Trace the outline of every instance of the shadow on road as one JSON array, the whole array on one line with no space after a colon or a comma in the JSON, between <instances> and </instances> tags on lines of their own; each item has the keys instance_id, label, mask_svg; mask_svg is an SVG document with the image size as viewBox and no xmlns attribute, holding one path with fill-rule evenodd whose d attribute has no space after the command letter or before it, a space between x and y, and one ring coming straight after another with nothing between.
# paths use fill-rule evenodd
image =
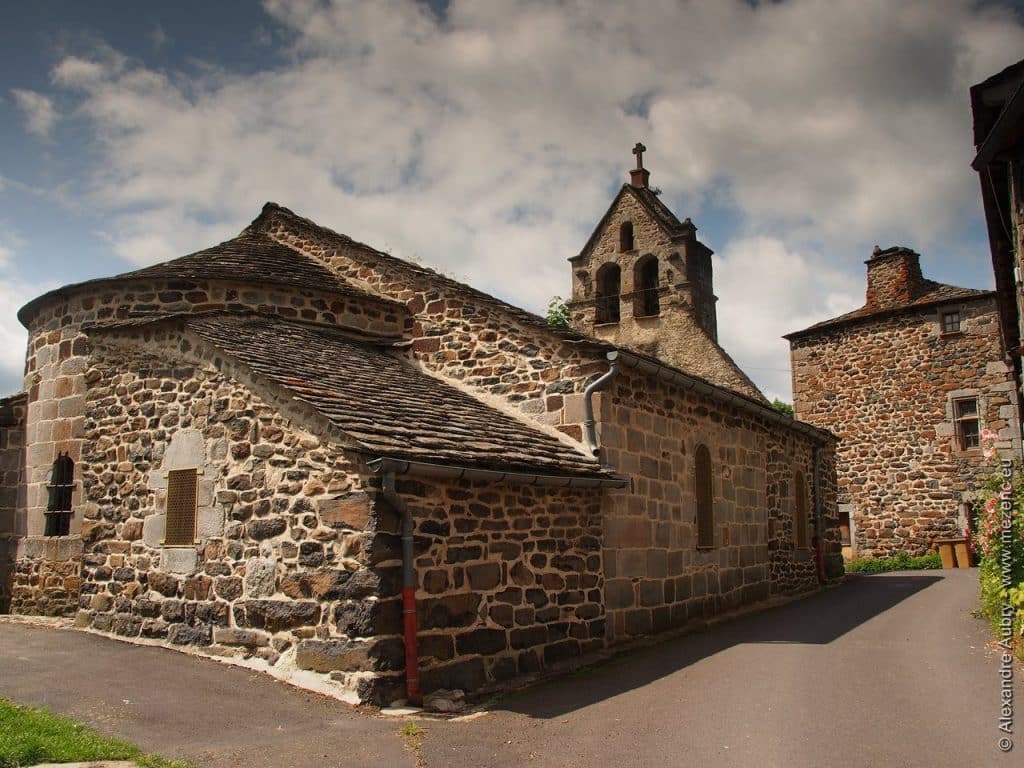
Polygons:
<instances>
[{"instance_id":1,"label":"shadow on road","mask_svg":"<svg viewBox=\"0 0 1024 768\"><path fill-rule=\"evenodd\" d=\"M736 645L758 643L827 644L920 591L941 580L938 576L900 575L854 576L838 588L778 607L723 623L710 629L667 640L649 648L631 652L608 662L503 698L496 708L540 718L553 718L647 684ZM575 678L580 685L571 684Z\"/></svg>"}]
</instances>

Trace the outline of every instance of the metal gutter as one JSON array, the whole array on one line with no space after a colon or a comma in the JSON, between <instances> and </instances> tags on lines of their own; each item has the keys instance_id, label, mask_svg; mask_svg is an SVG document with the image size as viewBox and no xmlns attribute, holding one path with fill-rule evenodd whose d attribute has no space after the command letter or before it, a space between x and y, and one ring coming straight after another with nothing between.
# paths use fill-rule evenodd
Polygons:
<instances>
[{"instance_id":1,"label":"metal gutter","mask_svg":"<svg viewBox=\"0 0 1024 768\"><path fill-rule=\"evenodd\" d=\"M369 467L376 473L387 475L400 475L404 474L441 479L462 479L557 487L582 488L622 488L628 484L628 480L620 477L592 477L549 475L521 472L509 472L452 465L446 465L385 457L381 457L368 462Z\"/></svg>"},{"instance_id":2,"label":"metal gutter","mask_svg":"<svg viewBox=\"0 0 1024 768\"><path fill-rule=\"evenodd\" d=\"M641 358L622 349L608 354L610 360L614 354L622 365L631 368L706 396L721 403L738 408L766 421L785 426L821 443L827 442L835 439L832 433L809 424L781 414L770 407L744 397L671 367Z\"/></svg>"},{"instance_id":3,"label":"metal gutter","mask_svg":"<svg viewBox=\"0 0 1024 768\"><path fill-rule=\"evenodd\" d=\"M416 619L417 615L415 594L417 585L414 562L414 525L411 511L395 489L395 477L393 473L386 473L383 479L382 489L384 496L392 506L400 512L402 521L402 562L403 584L402 590L403 608L403 633L405 648L406 695L409 705L422 706L422 696L420 690Z\"/></svg>"},{"instance_id":4,"label":"metal gutter","mask_svg":"<svg viewBox=\"0 0 1024 768\"><path fill-rule=\"evenodd\" d=\"M610 362L610 369L587 386L584 391L584 409L585 413L584 428L588 445L592 453L597 455L600 449L597 441L596 426L593 402L594 393L604 388L618 374L619 356L618 350L607 353L607 357Z\"/></svg>"}]
</instances>

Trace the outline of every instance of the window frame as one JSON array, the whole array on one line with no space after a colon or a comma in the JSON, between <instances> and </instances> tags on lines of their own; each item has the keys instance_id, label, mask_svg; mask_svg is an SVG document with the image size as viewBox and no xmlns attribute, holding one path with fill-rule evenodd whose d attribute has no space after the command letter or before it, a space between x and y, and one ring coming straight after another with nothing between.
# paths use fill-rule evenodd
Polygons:
<instances>
[{"instance_id":1,"label":"window frame","mask_svg":"<svg viewBox=\"0 0 1024 768\"><path fill-rule=\"evenodd\" d=\"M635 231L633 223L630 219L621 223L619 229L619 253L627 253L635 250Z\"/></svg>"},{"instance_id":2,"label":"window frame","mask_svg":"<svg viewBox=\"0 0 1024 768\"><path fill-rule=\"evenodd\" d=\"M197 544L198 525L199 467L185 467L167 470L167 489L165 501L165 508L164 533L162 547L193 547ZM182 499L182 503L187 502L191 504L190 512L191 520L184 525L171 525L172 517L172 509L176 514L179 506L175 503L177 499L172 500L172 489L178 491L177 483L172 483L172 476L180 473L191 473L193 478L191 500L187 497ZM184 537L180 540L168 540L168 532L186 528L191 528L191 538Z\"/></svg>"},{"instance_id":3,"label":"window frame","mask_svg":"<svg viewBox=\"0 0 1024 768\"><path fill-rule=\"evenodd\" d=\"M955 310L944 310L939 312L939 320L940 334L943 336L955 336L963 333L962 328L962 317L959 308ZM947 327L947 318L955 318L955 327Z\"/></svg>"},{"instance_id":4,"label":"window frame","mask_svg":"<svg viewBox=\"0 0 1024 768\"><path fill-rule=\"evenodd\" d=\"M613 261L609 261L600 267L595 276L595 325L616 324L621 321L621 299L622 271L620 265ZM614 291L608 291L612 279L611 274L614 274Z\"/></svg>"},{"instance_id":5,"label":"window frame","mask_svg":"<svg viewBox=\"0 0 1024 768\"><path fill-rule=\"evenodd\" d=\"M980 437L982 429L981 418L981 406L980 399L976 396L965 396L952 398L952 415L955 445L959 451L964 452L980 449ZM973 422L973 445L967 445L967 434L964 430L964 424ZM961 414L960 406L967 403L973 403L973 414Z\"/></svg>"},{"instance_id":6,"label":"window frame","mask_svg":"<svg viewBox=\"0 0 1024 768\"><path fill-rule=\"evenodd\" d=\"M657 255L649 254L637 261L634 267L634 289L633 293L634 305L634 316L638 318L660 317L660 265Z\"/></svg>"},{"instance_id":7,"label":"window frame","mask_svg":"<svg viewBox=\"0 0 1024 768\"><path fill-rule=\"evenodd\" d=\"M810 507L808 501L809 497L806 479L802 471L798 469L794 471L793 480L794 487L793 502L794 542L796 550L805 550L810 547L809 524Z\"/></svg>"},{"instance_id":8,"label":"window frame","mask_svg":"<svg viewBox=\"0 0 1024 768\"><path fill-rule=\"evenodd\" d=\"M73 497L75 485L74 473L75 463L67 453L60 453L52 465L50 482L46 486L49 494L47 509L44 513L45 524L44 529L44 536L49 537L70 536L70 524L74 513L73 506Z\"/></svg>"},{"instance_id":9,"label":"window frame","mask_svg":"<svg viewBox=\"0 0 1024 768\"><path fill-rule=\"evenodd\" d=\"M709 450L704 443L697 445L694 455L694 488L696 504L695 524L696 528L696 549L701 550L715 549L714 483L713 464Z\"/></svg>"}]
</instances>

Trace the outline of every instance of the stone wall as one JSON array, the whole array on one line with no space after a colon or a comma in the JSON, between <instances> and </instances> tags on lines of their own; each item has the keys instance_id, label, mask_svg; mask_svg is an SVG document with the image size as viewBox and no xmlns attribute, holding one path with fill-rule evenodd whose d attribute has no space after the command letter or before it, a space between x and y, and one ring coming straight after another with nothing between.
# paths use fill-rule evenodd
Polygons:
<instances>
[{"instance_id":1,"label":"stone wall","mask_svg":"<svg viewBox=\"0 0 1024 768\"><path fill-rule=\"evenodd\" d=\"M268 665L325 673L353 700L383 704L404 695L399 515L378 492L379 481L334 435L312 423L203 344L183 345L174 328L152 331L127 329L96 334L90 339L91 365L85 376L82 537L43 541L84 544L77 624L122 636L193 647L211 654L263 660ZM415 516L423 688L487 689L515 676L542 672L560 661L604 645L599 490L404 481L397 486ZM162 547L165 469L184 466L176 457L186 452L201 470L199 539L195 547ZM19 604L19 612L35 612L39 591ZM25 567L39 567L42 557L24 560Z\"/></svg>"},{"instance_id":2,"label":"stone wall","mask_svg":"<svg viewBox=\"0 0 1024 768\"><path fill-rule=\"evenodd\" d=\"M601 457L616 471L632 478L632 488L607 493L604 506L605 545L604 566L609 635L612 640L661 631L782 593L804 592L818 586L812 549L797 550L794 539L792 476L799 469L810 481L813 476L811 439L792 430L762 421L752 414L626 369L613 380L611 390L601 393ZM697 549L694 454L700 443L708 447L712 459L714 498L714 548ZM824 444L820 469L826 552L838 557L832 445Z\"/></svg>"},{"instance_id":3,"label":"stone wall","mask_svg":"<svg viewBox=\"0 0 1024 768\"><path fill-rule=\"evenodd\" d=\"M602 566L601 489L570 489L542 486L428 482L410 479L399 483L398 489L414 512L419 549L415 564L419 575L418 604L419 647L424 691L440 688L471 690L496 687L515 676L541 673L564 660L602 648L606 641ZM392 601L388 628L397 633L400 626L400 603Z\"/></svg>"},{"instance_id":4,"label":"stone wall","mask_svg":"<svg viewBox=\"0 0 1024 768\"><path fill-rule=\"evenodd\" d=\"M393 305L368 299L279 287L260 287L218 282L200 283L170 280L125 282L121 287L87 286L40 303L29 317L29 338L26 362L25 388L28 393L26 487L26 502L17 525L29 537L41 536L52 464L59 453L67 453L77 464L81 457L84 418L85 374L88 363L86 337L81 330L83 325L134 317L222 310L273 313L287 318L336 324L370 334L402 336L408 318ZM82 517L76 513L71 522L71 535L79 535ZM82 499L79 486L73 496L74 509L79 509Z\"/></svg>"},{"instance_id":5,"label":"stone wall","mask_svg":"<svg viewBox=\"0 0 1024 768\"><path fill-rule=\"evenodd\" d=\"M23 490L23 481L25 454L26 395L20 394L0 399L0 613L6 613L10 607L13 566L18 531L15 526L18 519L17 511L24 505Z\"/></svg>"},{"instance_id":6,"label":"stone wall","mask_svg":"<svg viewBox=\"0 0 1024 768\"><path fill-rule=\"evenodd\" d=\"M916 555L934 549L934 539L962 535L965 523L962 506L973 498L972 487L987 467L980 450L960 451L955 435L952 400L958 397L978 397L982 425L997 432L1005 448L1018 445L1011 374L1002 359L994 300L987 298L927 308L906 310L798 336L791 343L796 417L838 434L838 503L851 507L855 554L859 556L881 556L904 550ZM940 326L942 311L960 311L962 333L943 336Z\"/></svg>"}]
</instances>

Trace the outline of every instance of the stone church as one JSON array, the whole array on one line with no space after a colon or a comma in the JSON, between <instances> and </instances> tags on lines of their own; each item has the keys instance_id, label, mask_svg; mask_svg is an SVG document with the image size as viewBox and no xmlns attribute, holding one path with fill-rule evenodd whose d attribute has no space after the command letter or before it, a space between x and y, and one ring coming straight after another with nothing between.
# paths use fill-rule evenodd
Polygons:
<instances>
[{"instance_id":1,"label":"stone church","mask_svg":"<svg viewBox=\"0 0 1024 768\"><path fill-rule=\"evenodd\" d=\"M991 470L980 443L983 429L996 434L1000 450L1021 449L1012 370L1002 354L995 292L939 284L922 276L919 255L907 247L876 248L867 262L866 302L860 309L790 334L794 403L797 418L835 432L837 438L838 505L845 557L890 556L902 550L917 556L936 549L935 539L964 537L972 527L971 505L975 484Z\"/></svg>"},{"instance_id":2,"label":"stone church","mask_svg":"<svg viewBox=\"0 0 1024 768\"><path fill-rule=\"evenodd\" d=\"M842 573L837 513L834 439L828 432L777 414L718 344L711 255L689 220L680 222L650 188L638 145L636 168L572 265L574 330L555 329L541 318L421 266L397 259L270 203L236 238L172 261L60 288L30 301L18 314L29 333L23 393L0 402L0 539L7 551L5 607L15 613L72 616L77 626L142 642L165 644L255 664L281 676L316 673L348 700L382 704L443 688L479 692L562 668L574 658L778 596L805 592Z\"/></svg>"}]
</instances>

